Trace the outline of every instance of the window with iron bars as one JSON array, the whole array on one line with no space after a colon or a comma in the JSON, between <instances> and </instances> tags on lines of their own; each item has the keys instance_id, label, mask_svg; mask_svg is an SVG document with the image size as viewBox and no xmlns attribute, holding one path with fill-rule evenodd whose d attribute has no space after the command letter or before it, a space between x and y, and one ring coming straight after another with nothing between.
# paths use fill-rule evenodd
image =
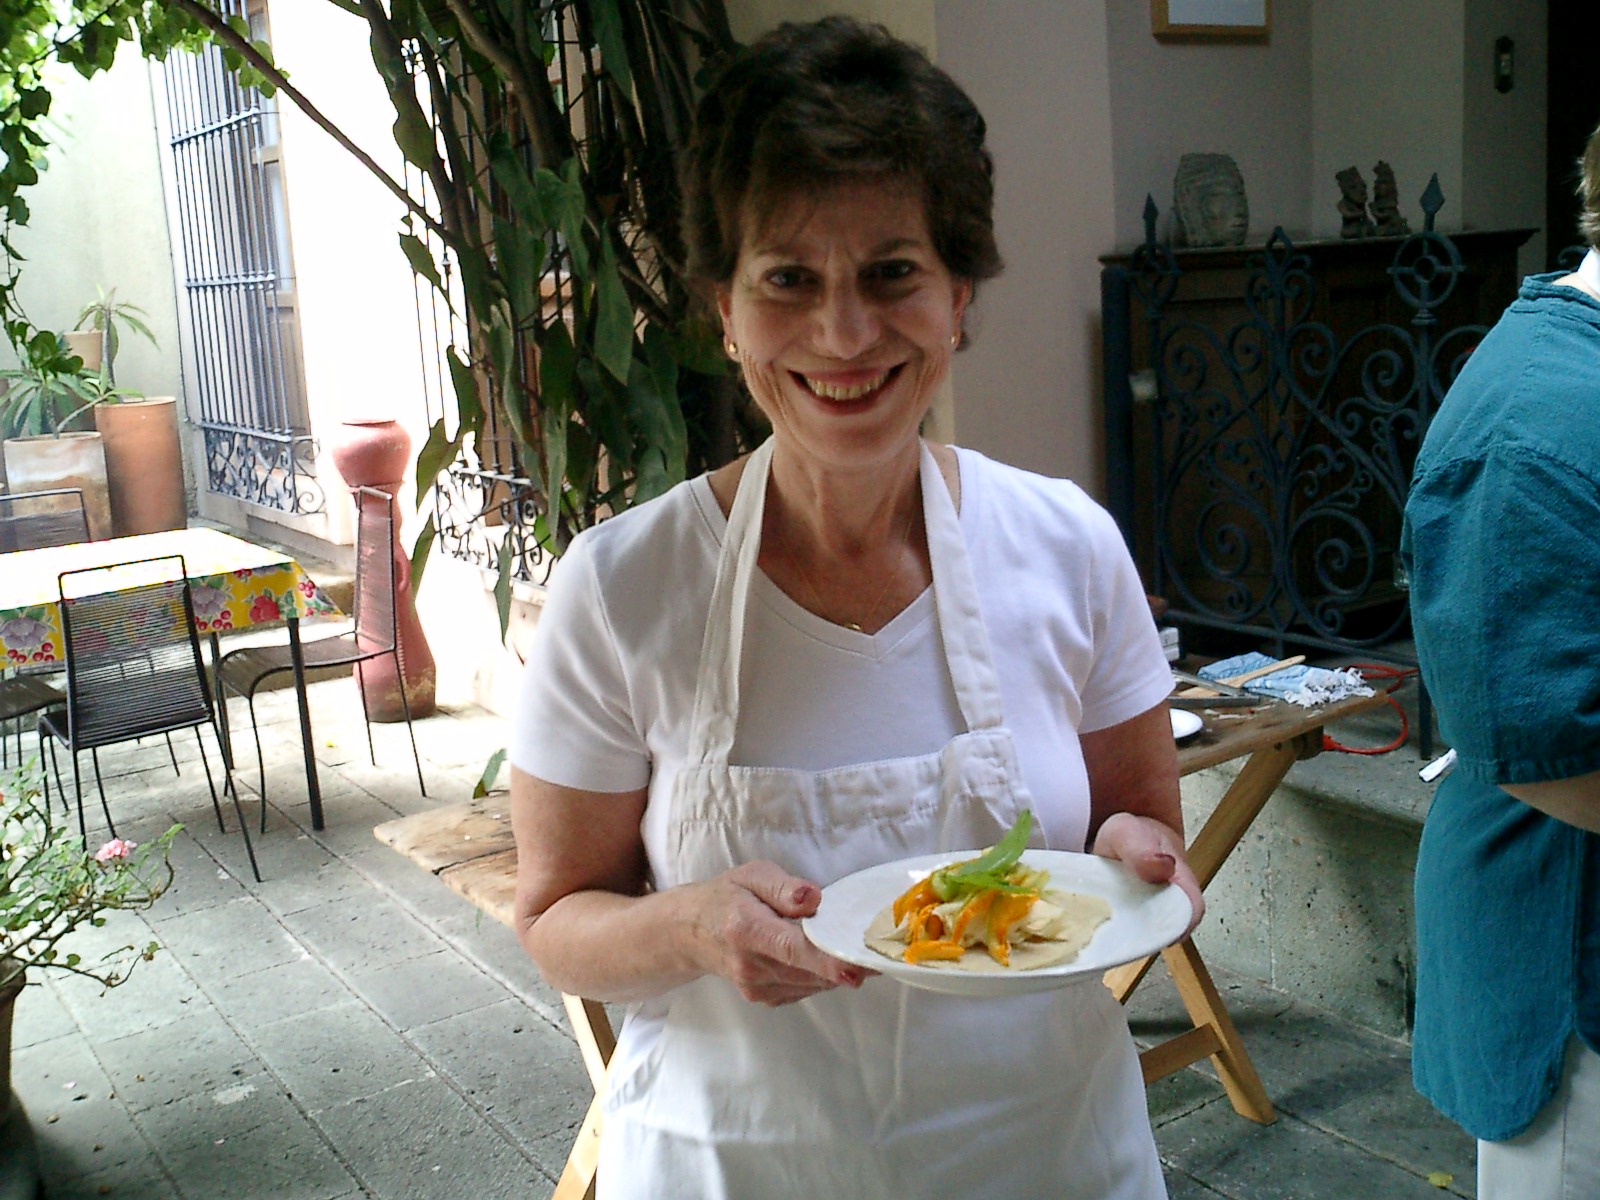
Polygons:
<instances>
[{"instance_id":1,"label":"window with iron bars","mask_svg":"<svg viewBox=\"0 0 1600 1200\"><path fill-rule=\"evenodd\" d=\"M177 200L173 221L187 316L184 329L205 449L206 486L212 492L300 516L323 511L326 499L312 472L316 449L311 433L301 358L297 302L276 101L236 82L215 46L198 55L174 54L164 66L168 134L166 148ZM248 19L251 38L270 42L266 0L227 0L219 9Z\"/></svg>"}]
</instances>

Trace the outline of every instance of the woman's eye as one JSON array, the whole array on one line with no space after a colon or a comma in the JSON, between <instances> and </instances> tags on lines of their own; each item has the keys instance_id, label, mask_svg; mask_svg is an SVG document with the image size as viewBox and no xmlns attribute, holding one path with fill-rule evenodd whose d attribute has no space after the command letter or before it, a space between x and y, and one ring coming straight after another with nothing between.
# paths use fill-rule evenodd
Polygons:
<instances>
[{"instance_id":1,"label":"woman's eye","mask_svg":"<svg viewBox=\"0 0 1600 1200\"><path fill-rule=\"evenodd\" d=\"M889 260L884 262L873 264L868 273L870 278L878 282L893 282L905 280L911 276L916 269L916 264L908 260Z\"/></svg>"},{"instance_id":2,"label":"woman's eye","mask_svg":"<svg viewBox=\"0 0 1600 1200\"><path fill-rule=\"evenodd\" d=\"M777 269L768 273L766 277L769 284L780 289L791 289L800 285L803 280L803 274L799 268L788 267Z\"/></svg>"}]
</instances>

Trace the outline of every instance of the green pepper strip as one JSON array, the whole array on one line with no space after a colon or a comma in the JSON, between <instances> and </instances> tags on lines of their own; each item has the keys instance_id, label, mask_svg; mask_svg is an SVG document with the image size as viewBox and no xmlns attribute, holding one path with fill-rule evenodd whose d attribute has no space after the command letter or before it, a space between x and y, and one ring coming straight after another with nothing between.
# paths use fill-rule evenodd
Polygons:
<instances>
[{"instance_id":1,"label":"green pepper strip","mask_svg":"<svg viewBox=\"0 0 1600 1200\"><path fill-rule=\"evenodd\" d=\"M1011 892L1024 890L1008 883L1005 877L1021 858L1031 829L1031 810L1024 809L1004 837L980 857L934 873L932 877L932 888L942 901L950 901L958 892L987 888Z\"/></svg>"}]
</instances>

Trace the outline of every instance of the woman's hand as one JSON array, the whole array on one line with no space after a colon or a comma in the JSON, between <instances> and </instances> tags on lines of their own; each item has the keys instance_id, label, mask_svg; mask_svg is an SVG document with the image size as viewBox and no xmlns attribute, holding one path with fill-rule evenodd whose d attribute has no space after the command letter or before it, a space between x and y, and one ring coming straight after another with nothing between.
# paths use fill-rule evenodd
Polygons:
<instances>
[{"instance_id":1,"label":"woman's hand","mask_svg":"<svg viewBox=\"0 0 1600 1200\"><path fill-rule=\"evenodd\" d=\"M784 1005L839 986L858 987L870 972L824 954L807 940L796 922L815 913L821 898L818 885L789 874L773 862L757 861L741 865L710 880L676 889L695 948L695 956L705 971L730 980L747 1000L770 1006Z\"/></svg>"},{"instance_id":2,"label":"woman's hand","mask_svg":"<svg viewBox=\"0 0 1600 1200\"><path fill-rule=\"evenodd\" d=\"M1188 864L1184 848L1175 831L1161 821L1127 812L1113 813L1101 824L1092 848L1092 853L1122 862L1144 881L1151 883L1176 883L1185 893L1191 902L1192 918L1183 936L1191 932L1203 916L1205 904L1200 886Z\"/></svg>"}]
</instances>

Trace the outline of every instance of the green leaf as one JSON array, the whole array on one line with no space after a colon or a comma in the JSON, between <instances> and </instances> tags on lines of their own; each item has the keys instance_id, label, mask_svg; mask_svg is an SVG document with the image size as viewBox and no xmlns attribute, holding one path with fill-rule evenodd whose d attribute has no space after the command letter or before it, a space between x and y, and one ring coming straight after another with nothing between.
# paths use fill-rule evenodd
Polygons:
<instances>
[{"instance_id":1,"label":"green leaf","mask_svg":"<svg viewBox=\"0 0 1600 1200\"><path fill-rule=\"evenodd\" d=\"M492 789L499 775L507 756L507 749L501 748L494 752L489 758L479 779L473 788L472 799L481 798L488 795Z\"/></svg>"},{"instance_id":2,"label":"green leaf","mask_svg":"<svg viewBox=\"0 0 1600 1200\"><path fill-rule=\"evenodd\" d=\"M23 120L34 120L48 114L52 99L51 93L43 87L23 89L18 96L18 111Z\"/></svg>"},{"instance_id":3,"label":"green leaf","mask_svg":"<svg viewBox=\"0 0 1600 1200\"><path fill-rule=\"evenodd\" d=\"M457 405L457 413L461 430L477 433L483 426L484 410L476 376L460 358L455 346L447 347L446 358Z\"/></svg>"},{"instance_id":4,"label":"green leaf","mask_svg":"<svg viewBox=\"0 0 1600 1200\"><path fill-rule=\"evenodd\" d=\"M456 457L459 452L459 442L451 439L446 435L444 418L440 417L431 427L427 439L417 456L415 479L416 488L415 507L420 509L429 490L433 487L438 476Z\"/></svg>"},{"instance_id":5,"label":"green leaf","mask_svg":"<svg viewBox=\"0 0 1600 1200\"><path fill-rule=\"evenodd\" d=\"M512 569L511 565L512 549L512 540L508 531L499 548L497 567L497 575L494 591L502 644L507 637L509 626Z\"/></svg>"},{"instance_id":6,"label":"green leaf","mask_svg":"<svg viewBox=\"0 0 1600 1200\"><path fill-rule=\"evenodd\" d=\"M498 217L493 219L496 253L515 321L519 326L533 320L540 312L540 274L544 265L545 244L521 224Z\"/></svg>"},{"instance_id":7,"label":"green leaf","mask_svg":"<svg viewBox=\"0 0 1600 1200\"><path fill-rule=\"evenodd\" d=\"M618 381L628 382L633 358L634 314L617 270L615 256L608 239L602 243L600 266L596 274L596 302L595 357Z\"/></svg>"},{"instance_id":8,"label":"green leaf","mask_svg":"<svg viewBox=\"0 0 1600 1200\"><path fill-rule=\"evenodd\" d=\"M410 557L411 571L410 578L413 595L420 591L424 572L429 561L431 549L437 535L435 514L430 512L416 537Z\"/></svg>"},{"instance_id":9,"label":"green leaf","mask_svg":"<svg viewBox=\"0 0 1600 1200\"><path fill-rule=\"evenodd\" d=\"M525 222L537 229L552 228L555 223L548 218L534 179L504 134L496 133L490 140L490 165L494 179L504 191L515 213Z\"/></svg>"},{"instance_id":10,"label":"green leaf","mask_svg":"<svg viewBox=\"0 0 1600 1200\"><path fill-rule=\"evenodd\" d=\"M548 486L547 497L550 513L555 514L559 513L566 489L567 475L567 433L569 418L565 412L546 407L541 415L546 478Z\"/></svg>"},{"instance_id":11,"label":"green leaf","mask_svg":"<svg viewBox=\"0 0 1600 1200\"><path fill-rule=\"evenodd\" d=\"M591 0L591 10L595 42L601 50L604 71L613 77L625 93L631 92L632 84L621 17L615 0Z\"/></svg>"},{"instance_id":12,"label":"green leaf","mask_svg":"<svg viewBox=\"0 0 1600 1200\"><path fill-rule=\"evenodd\" d=\"M539 370L539 390L542 407L564 412L571 408L576 394L575 379L577 355L565 322L558 321L547 328L540 347Z\"/></svg>"},{"instance_id":13,"label":"green leaf","mask_svg":"<svg viewBox=\"0 0 1600 1200\"><path fill-rule=\"evenodd\" d=\"M414 102L399 104L397 116L392 128L395 142L408 162L425 171L434 161L437 153L435 133L419 107Z\"/></svg>"},{"instance_id":14,"label":"green leaf","mask_svg":"<svg viewBox=\"0 0 1600 1200\"><path fill-rule=\"evenodd\" d=\"M665 492L682 480L686 471L688 434L677 392L677 367L667 335L654 326L648 326L645 335L645 361L634 361L628 384L630 408L639 436L645 447L636 468L634 503L641 503Z\"/></svg>"},{"instance_id":15,"label":"green leaf","mask_svg":"<svg viewBox=\"0 0 1600 1200\"><path fill-rule=\"evenodd\" d=\"M427 280L435 290L445 295L448 302L448 296L432 254L420 238L410 233L403 233L398 236L401 247L413 271Z\"/></svg>"}]
</instances>

